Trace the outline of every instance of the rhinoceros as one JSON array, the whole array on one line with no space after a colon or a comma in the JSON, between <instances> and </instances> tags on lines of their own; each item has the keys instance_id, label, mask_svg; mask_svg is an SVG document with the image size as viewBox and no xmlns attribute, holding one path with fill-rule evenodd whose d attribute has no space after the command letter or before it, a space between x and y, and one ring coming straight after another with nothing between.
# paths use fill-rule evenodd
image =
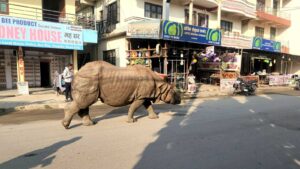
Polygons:
<instances>
[{"instance_id":1,"label":"rhinoceros","mask_svg":"<svg viewBox=\"0 0 300 169\"><path fill-rule=\"evenodd\" d=\"M134 113L142 104L148 112L148 117L151 119L155 119L159 116L153 111L152 103L160 101L171 104L180 104L181 100L180 94L176 92L173 86L164 81L158 74L141 65L129 66L125 68L122 68L115 66L103 61L95 61L88 63L81 68L74 77L72 84L72 93L73 101L64 109L65 116L61 124L67 129L71 122L73 116L77 113L82 119L84 125L92 125L94 124L89 115L89 107L100 99L105 104L115 107L125 106L131 104L129 108L127 122L131 123L137 121L134 118Z\"/></svg>"}]
</instances>

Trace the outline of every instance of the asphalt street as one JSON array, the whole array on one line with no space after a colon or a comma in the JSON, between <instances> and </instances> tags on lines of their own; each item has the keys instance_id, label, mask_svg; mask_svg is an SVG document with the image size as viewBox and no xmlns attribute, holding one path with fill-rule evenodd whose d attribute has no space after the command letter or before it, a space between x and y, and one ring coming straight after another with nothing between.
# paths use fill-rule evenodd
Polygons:
<instances>
[{"instance_id":1,"label":"asphalt street","mask_svg":"<svg viewBox=\"0 0 300 169\"><path fill-rule=\"evenodd\" d=\"M159 114L159 119L154 120L147 118L145 109L140 108L136 114L137 123L129 124L125 122L128 107L114 108L105 105L95 106L91 109L91 115L98 124L89 127L81 125L80 117L76 117L71 124L71 129L66 130L59 124L63 116L63 110L52 109L14 112L0 115L0 169L52 168L57 169L114 169L300 169L300 101L299 92L290 93L271 94L246 97L242 96L184 100L181 105L171 105L161 104L153 106Z\"/></svg>"}]
</instances>

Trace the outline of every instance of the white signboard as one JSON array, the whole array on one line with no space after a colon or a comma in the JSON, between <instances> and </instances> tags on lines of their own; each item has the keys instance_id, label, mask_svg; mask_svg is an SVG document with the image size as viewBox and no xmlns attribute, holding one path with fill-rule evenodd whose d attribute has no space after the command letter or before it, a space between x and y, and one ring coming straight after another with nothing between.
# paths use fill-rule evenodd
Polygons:
<instances>
[{"instance_id":1,"label":"white signboard","mask_svg":"<svg viewBox=\"0 0 300 169\"><path fill-rule=\"evenodd\" d=\"M23 95L29 95L29 91L28 82L18 82L17 85L18 90L18 94Z\"/></svg>"},{"instance_id":2,"label":"white signboard","mask_svg":"<svg viewBox=\"0 0 300 169\"><path fill-rule=\"evenodd\" d=\"M220 82L220 91L224 93L233 93L234 90L233 85L236 80L237 79L221 79Z\"/></svg>"}]
</instances>

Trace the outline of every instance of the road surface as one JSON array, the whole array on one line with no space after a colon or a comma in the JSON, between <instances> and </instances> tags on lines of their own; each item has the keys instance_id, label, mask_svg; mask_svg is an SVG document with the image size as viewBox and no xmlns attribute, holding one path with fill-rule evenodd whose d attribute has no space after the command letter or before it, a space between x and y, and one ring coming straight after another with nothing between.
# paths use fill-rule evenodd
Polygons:
<instances>
[{"instance_id":1,"label":"road surface","mask_svg":"<svg viewBox=\"0 0 300 169\"><path fill-rule=\"evenodd\" d=\"M186 100L180 105L155 105L155 111L160 112L158 120L147 119L145 110L141 108L136 115L138 122L133 124L126 123L126 113L128 107L114 108L104 105L91 108L91 116L99 123L90 127L82 126L80 120L77 116L71 123L71 129L66 130L61 126L60 121L63 116L63 110L22 111L10 113L0 116L0 169L19 169L36 168L71 169L191 169L300 169L300 100L299 93L292 92L287 94L275 94L246 97L241 96Z\"/></svg>"}]
</instances>

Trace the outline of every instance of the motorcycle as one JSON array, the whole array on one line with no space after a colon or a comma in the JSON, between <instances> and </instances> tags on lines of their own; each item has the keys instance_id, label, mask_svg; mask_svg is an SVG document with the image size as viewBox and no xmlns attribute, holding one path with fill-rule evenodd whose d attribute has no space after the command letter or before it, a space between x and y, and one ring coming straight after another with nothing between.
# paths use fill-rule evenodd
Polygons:
<instances>
[{"instance_id":1,"label":"motorcycle","mask_svg":"<svg viewBox=\"0 0 300 169\"><path fill-rule=\"evenodd\" d=\"M295 85L294 89L296 90L300 90L300 78L296 78L295 81Z\"/></svg>"},{"instance_id":2,"label":"motorcycle","mask_svg":"<svg viewBox=\"0 0 300 169\"><path fill-rule=\"evenodd\" d=\"M254 95L257 87L257 82L255 81L247 81L247 82L245 81L241 78L236 78L238 79L234 82L233 86L234 90L233 94L235 95L238 94L242 94L247 96L250 95Z\"/></svg>"}]
</instances>

